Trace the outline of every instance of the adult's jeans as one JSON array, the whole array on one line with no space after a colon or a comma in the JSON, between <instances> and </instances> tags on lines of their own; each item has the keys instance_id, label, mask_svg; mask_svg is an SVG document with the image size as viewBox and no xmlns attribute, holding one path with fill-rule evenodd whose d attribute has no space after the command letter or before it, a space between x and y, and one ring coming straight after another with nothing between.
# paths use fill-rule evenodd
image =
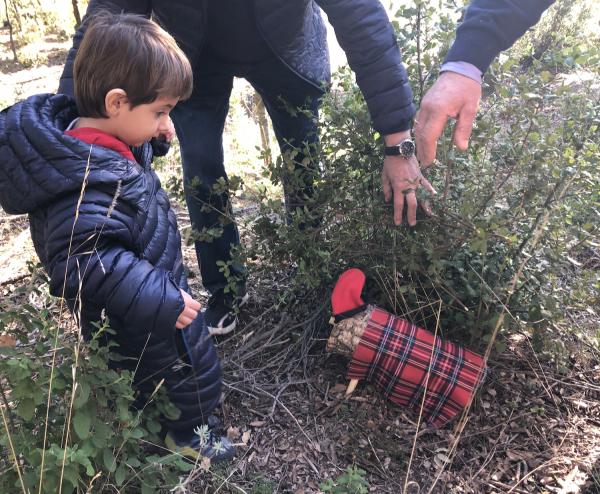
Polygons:
<instances>
[{"instance_id":1,"label":"adult's jeans","mask_svg":"<svg viewBox=\"0 0 600 494\"><path fill-rule=\"evenodd\" d=\"M316 128L319 100L323 93L320 89L301 78L274 56L254 65L241 65L228 63L218 59L206 48L194 65L194 89L191 97L174 108L172 115L181 147L186 198L192 226L199 236L195 244L203 285L209 292L214 293L228 284L225 275L219 270L218 261L230 262L232 247L240 243L239 233L233 218L229 194L227 190L215 193L213 187L221 177L228 183L225 169L222 136L229 105L234 76L246 78L261 96L271 120L282 154L294 149L301 149L305 144L316 145L318 138ZM288 211L301 204L301 196L312 192L311 173L305 175L306 186L300 195L289 194L285 179L283 183ZM231 274L239 280L245 280L245 267L234 263L230 268ZM294 158L297 167L302 168L303 153L299 153ZM210 233L221 229L223 234L214 238ZM305 111L292 111L301 107Z\"/></svg>"}]
</instances>

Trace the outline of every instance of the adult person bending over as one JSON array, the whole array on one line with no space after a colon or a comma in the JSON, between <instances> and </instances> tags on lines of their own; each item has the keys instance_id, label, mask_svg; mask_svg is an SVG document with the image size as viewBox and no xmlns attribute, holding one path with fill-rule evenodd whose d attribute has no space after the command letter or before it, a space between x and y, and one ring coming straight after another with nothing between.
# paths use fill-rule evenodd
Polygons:
<instances>
[{"instance_id":1,"label":"adult person bending over","mask_svg":"<svg viewBox=\"0 0 600 494\"><path fill-rule=\"evenodd\" d=\"M232 220L229 193L213 193L213 185L222 177L227 179L224 164L222 137L234 76L245 77L261 95L271 119L282 153L317 141L316 123L320 97L330 78L326 33L319 7L325 12L346 55L367 103L375 129L382 134L389 149L386 153L382 171L382 183L386 200L393 200L395 224L400 225L406 202L408 224L415 225L417 203L415 191L421 186L433 193L433 188L421 174L410 133L414 111L412 92L401 59L393 29L379 0L194 0L90 0L86 16L96 9L130 12L152 17L175 38L192 63L194 75L194 89L190 99L177 106L172 114L182 151L184 180L186 184L186 199L193 228L202 235L195 243L203 284L211 294L205 316L211 334L224 334L235 329L236 319L234 307L245 300L245 271L243 266L233 265L230 272L240 280L236 295L224 293L227 281L217 262L231 261L231 247L239 244L239 234ZM72 62L86 27L85 20L77 32L62 75L59 91L72 94ZM479 48L471 39L458 36L456 43L465 53ZM518 10L517 0L496 0L506 9ZM292 208L302 201L302 197L290 197L286 189L286 207ZM212 238L206 233L215 228L223 230L220 238ZM289 107L305 106L308 111L290 114ZM311 192L310 174L305 174L306 184L305 195ZM300 154L295 159L299 167L304 157Z\"/></svg>"}]
</instances>

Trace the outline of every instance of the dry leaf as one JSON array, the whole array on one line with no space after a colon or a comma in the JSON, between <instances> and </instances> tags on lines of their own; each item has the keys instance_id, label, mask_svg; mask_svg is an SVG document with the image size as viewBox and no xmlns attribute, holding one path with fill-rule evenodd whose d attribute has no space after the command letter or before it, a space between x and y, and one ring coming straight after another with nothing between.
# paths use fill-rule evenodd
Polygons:
<instances>
[{"instance_id":1,"label":"dry leaf","mask_svg":"<svg viewBox=\"0 0 600 494\"><path fill-rule=\"evenodd\" d=\"M210 470L211 462L210 458L206 457L202 457L202 459L200 462L200 467L203 471L207 471L206 472Z\"/></svg>"},{"instance_id":2,"label":"dry leaf","mask_svg":"<svg viewBox=\"0 0 600 494\"><path fill-rule=\"evenodd\" d=\"M237 439L240 435L240 429L237 427L229 427L227 430L227 438L232 441Z\"/></svg>"},{"instance_id":3,"label":"dry leaf","mask_svg":"<svg viewBox=\"0 0 600 494\"><path fill-rule=\"evenodd\" d=\"M257 421L250 422L250 426L257 428L261 427L265 425L265 421L255 420Z\"/></svg>"},{"instance_id":4,"label":"dry leaf","mask_svg":"<svg viewBox=\"0 0 600 494\"><path fill-rule=\"evenodd\" d=\"M246 431L242 434L242 438L241 439L244 445L247 445L251 435L250 431Z\"/></svg>"},{"instance_id":5,"label":"dry leaf","mask_svg":"<svg viewBox=\"0 0 600 494\"><path fill-rule=\"evenodd\" d=\"M0 335L0 347L15 347L17 342L16 339L9 335Z\"/></svg>"}]
</instances>

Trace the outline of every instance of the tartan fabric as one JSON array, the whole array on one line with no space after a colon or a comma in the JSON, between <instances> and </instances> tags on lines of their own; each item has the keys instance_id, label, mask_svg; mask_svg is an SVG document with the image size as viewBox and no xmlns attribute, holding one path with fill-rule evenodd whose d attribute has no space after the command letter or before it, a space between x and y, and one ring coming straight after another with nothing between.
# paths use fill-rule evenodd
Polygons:
<instances>
[{"instance_id":1,"label":"tartan fabric","mask_svg":"<svg viewBox=\"0 0 600 494\"><path fill-rule=\"evenodd\" d=\"M434 334L375 306L360 342L354 351L347 373L348 379L367 380L381 390L387 398L397 404L410 407L418 414L425 393L425 400L423 406L423 419L430 425L437 428L442 426L461 412L484 379L486 372L481 356L449 341L438 338L434 340Z\"/></svg>"}]
</instances>

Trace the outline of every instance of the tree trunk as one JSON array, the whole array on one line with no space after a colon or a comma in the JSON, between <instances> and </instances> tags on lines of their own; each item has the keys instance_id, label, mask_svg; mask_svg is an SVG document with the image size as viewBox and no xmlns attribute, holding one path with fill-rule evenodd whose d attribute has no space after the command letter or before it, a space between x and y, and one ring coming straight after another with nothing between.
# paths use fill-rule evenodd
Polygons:
<instances>
[{"instance_id":1,"label":"tree trunk","mask_svg":"<svg viewBox=\"0 0 600 494\"><path fill-rule=\"evenodd\" d=\"M78 6L77 0L72 0L73 14L75 18L76 22L75 29L76 29L80 26L81 22L81 17Z\"/></svg>"},{"instance_id":2,"label":"tree trunk","mask_svg":"<svg viewBox=\"0 0 600 494\"><path fill-rule=\"evenodd\" d=\"M266 109L262 100L258 92L254 92L253 101L253 107L254 115L259 126L261 141L261 146L263 150L265 165L269 165L271 161L270 156L270 148L269 129Z\"/></svg>"},{"instance_id":3,"label":"tree trunk","mask_svg":"<svg viewBox=\"0 0 600 494\"><path fill-rule=\"evenodd\" d=\"M13 55L14 62L17 63L18 59L15 45L13 35L13 30L9 15L9 10L7 0L4 0L5 7L6 13L6 20L9 30L9 36L10 44Z\"/></svg>"}]
</instances>

